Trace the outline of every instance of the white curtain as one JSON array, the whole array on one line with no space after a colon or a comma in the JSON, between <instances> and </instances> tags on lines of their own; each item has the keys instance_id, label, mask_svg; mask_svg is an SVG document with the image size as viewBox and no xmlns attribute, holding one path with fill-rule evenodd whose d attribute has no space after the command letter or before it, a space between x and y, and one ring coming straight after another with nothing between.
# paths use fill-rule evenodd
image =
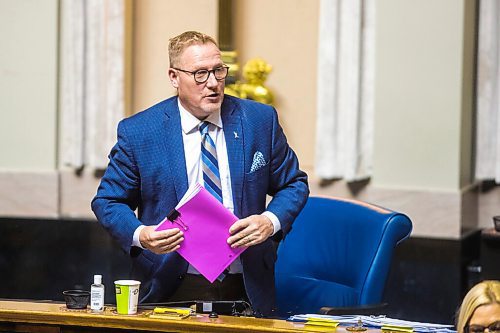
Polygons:
<instances>
[{"instance_id":1,"label":"white curtain","mask_svg":"<svg viewBox=\"0 0 500 333\"><path fill-rule=\"evenodd\" d=\"M479 10L479 32L478 55L477 84L477 120L476 143L476 179L480 180L495 179L496 183L500 183L500 102L499 104L500 93L500 1L496 0L481 0Z\"/></svg>"},{"instance_id":2,"label":"white curtain","mask_svg":"<svg viewBox=\"0 0 500 333\"><path fill-rule=\"evenodd\" d=\"M60 86L60 158L62 165L78 168L88 167L96 169L106 168L108 152L116 140L116 125L124 115L124 0L61 0L61 11Z\"/></svg>"},{"instance_id":3,"label":"white curtain","mask_svg":"<svg viewBox=\"0 0 500 333\"><path fill-rule=\"evenodd\" d=\"M372 170L374 94L374 48L375 30L374 21L375 0L320 0L320 7L317 97L317 125L315 170L318 177L326 179L343 178L348 181L354 181L370 177Z\"/></svg>"}]
</instances>

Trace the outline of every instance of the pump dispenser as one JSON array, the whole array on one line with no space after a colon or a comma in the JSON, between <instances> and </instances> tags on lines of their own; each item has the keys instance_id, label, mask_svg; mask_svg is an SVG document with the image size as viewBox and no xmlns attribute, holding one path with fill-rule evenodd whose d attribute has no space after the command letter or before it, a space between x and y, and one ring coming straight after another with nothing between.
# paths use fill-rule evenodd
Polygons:
<instances>
[{"instance_id":1,"label":"pump dispenser","mask_svg":"<svg viewBox=\"0 0 500 333\"><path fill-rule=\"evenodd\" d=\"M94 275L94 282L91 286L91 311L94 312L103 312L104 310L104 299L105 291L104 286L102 283L102 275Z\"/></svg>"}]
</instances>

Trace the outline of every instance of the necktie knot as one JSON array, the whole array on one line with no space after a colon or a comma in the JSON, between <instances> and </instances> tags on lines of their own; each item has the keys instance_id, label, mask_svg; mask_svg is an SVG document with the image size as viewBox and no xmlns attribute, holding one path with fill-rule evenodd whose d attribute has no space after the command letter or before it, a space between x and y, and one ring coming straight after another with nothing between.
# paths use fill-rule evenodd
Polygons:
<instances>
[{"instance_id":1,"label":"necktie knot","mask_svg":"<svg viewBox=\"0 0 500 333\"><path fill-rule=\"evenodd\" d=\"M199 124L199 130L202 136L208 134L210 122L206 121L203 122Z\"/></svg>"}]
</instances>

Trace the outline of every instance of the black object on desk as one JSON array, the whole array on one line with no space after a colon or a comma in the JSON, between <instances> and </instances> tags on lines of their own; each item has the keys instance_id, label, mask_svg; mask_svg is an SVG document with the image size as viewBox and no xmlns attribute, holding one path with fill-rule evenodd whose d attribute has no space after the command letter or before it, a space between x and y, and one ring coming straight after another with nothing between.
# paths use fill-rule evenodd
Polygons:
<instances>
[{"instance_id":1,"label":"black object on desk","mask_svg":"<svg viewBox=\"0 0 500 333\"><path fill-rule=\"evenodd\" d=\"M494 225L494 229L498 232L500 232L500 215L498 216L494 216L493 219Z\"/></svg>"},{"instance_id":2,"label":"black object on desk","mask_svg":"<svg viewBox=\"0 0 500 333\"><path fill-rule=\"evenodd\" d=\"M67 290L62 292L66 303L66 307L69 309L86 309L90 299L90 293L89 291L79 290Z\"/></svg>"}]
</instances>

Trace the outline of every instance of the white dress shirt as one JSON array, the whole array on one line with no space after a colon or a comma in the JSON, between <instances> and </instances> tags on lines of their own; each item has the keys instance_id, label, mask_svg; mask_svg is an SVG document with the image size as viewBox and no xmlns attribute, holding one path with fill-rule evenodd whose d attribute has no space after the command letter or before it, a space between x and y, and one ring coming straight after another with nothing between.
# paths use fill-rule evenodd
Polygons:
<instances>
[{"instance_id":1,"label":"white dress shirt","mask_svg":"<svg viewBox=\"0 0 500 333\"><path fill-rule=\"evenodd\" d=\"M188 112L178 100L180 114L183 140L188 182L188 186L191 187L198 183L203 184L203 175L201 159L201 135L199 128L201 121ZM205 121L211 122L208 133L216 145L217 155L222 191L223 205L229 210L234 213L234 206L232 194L230 172L226 144L220 112L210 114ZM274 230L273 234L280 230L281 226L279 221L275 214L266 210L263 215L267 216L272 222ZM239 257L228 267L229 273L242 273L242 265ZM139 236L140 232L144 226L140 226L134 231L133 242L134 246L142 247L139 240ZM189 264L188 273L199 274L199 272Z\"/></svg>"}]
</instances>

